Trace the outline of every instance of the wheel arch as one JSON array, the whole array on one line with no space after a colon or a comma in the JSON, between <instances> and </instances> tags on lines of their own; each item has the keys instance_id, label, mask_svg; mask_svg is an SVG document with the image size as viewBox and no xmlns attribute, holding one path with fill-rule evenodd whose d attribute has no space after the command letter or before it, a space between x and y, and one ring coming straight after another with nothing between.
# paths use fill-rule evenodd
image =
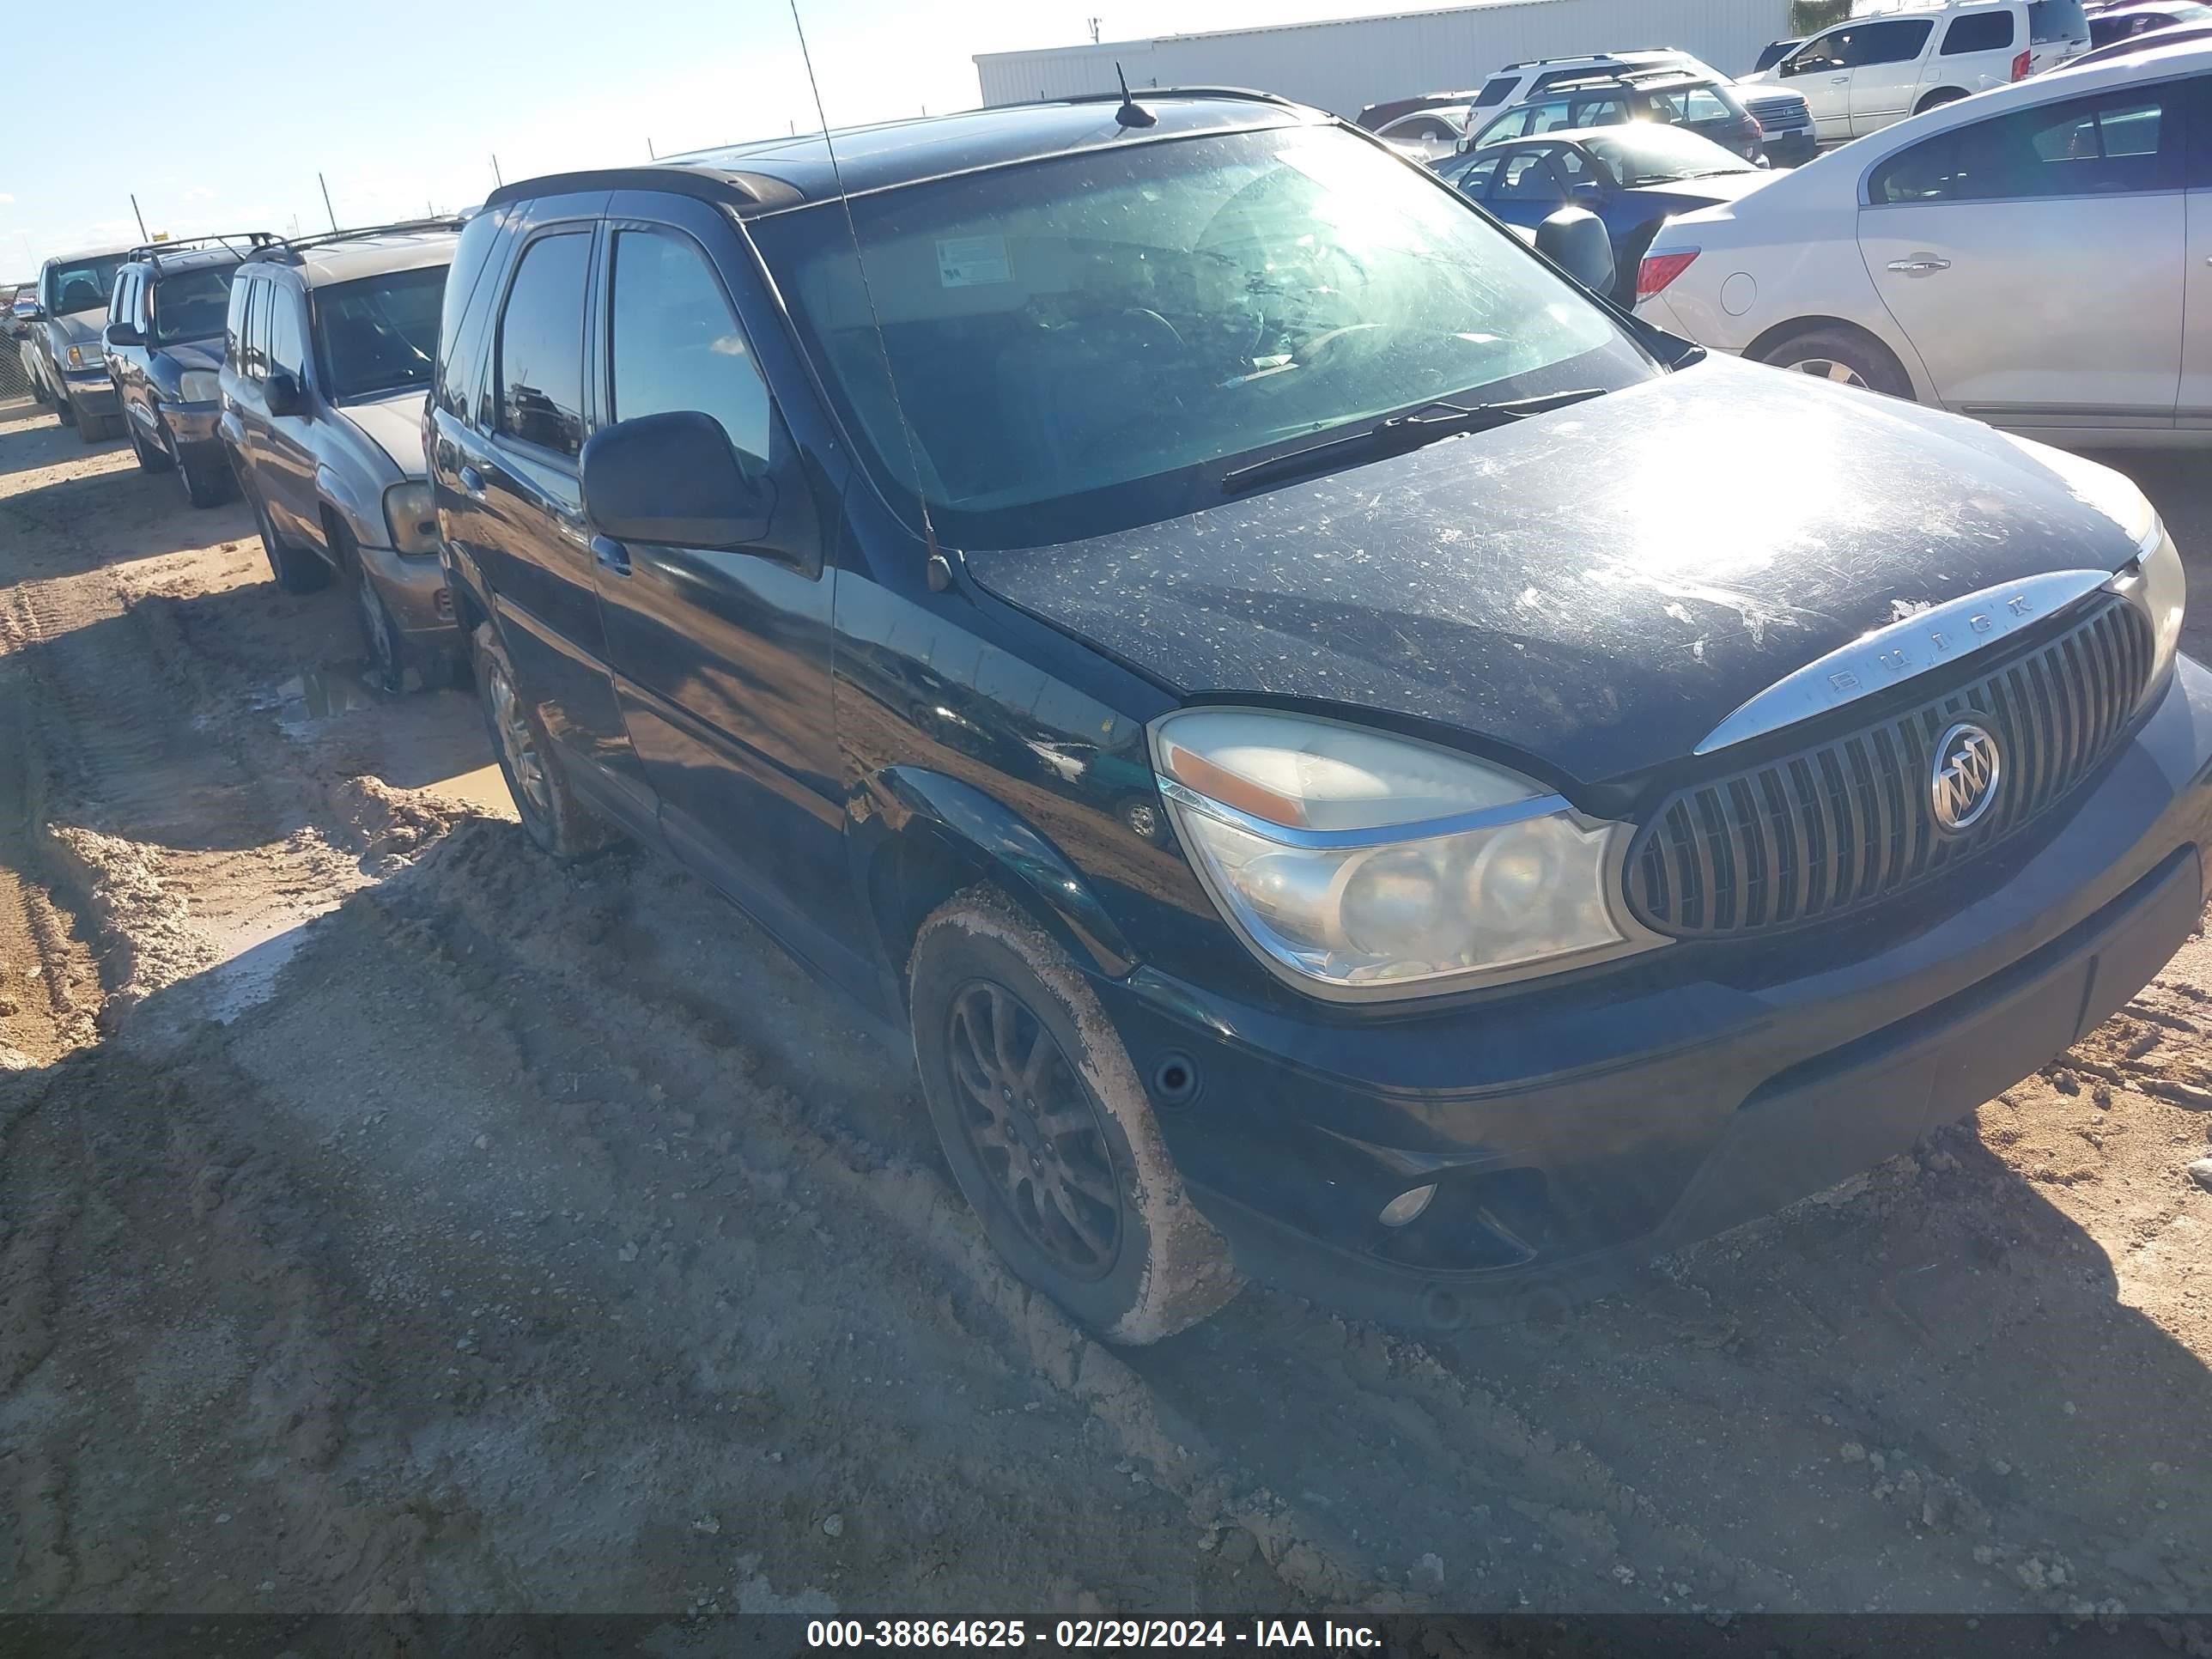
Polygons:
<instances>
[{"instance_id":1,"label":"wheel arch","mask_svg":"<svg viewBox=\"0 0 2212 1659\"><path fill-rule=\"evenodd\" d=\"M332 526L341 527L356 546L383 546L386 541L383 521L381 490L374 489L366 493L341 469L326 461L318 465L315 482L319 529L324 539L324 550L336 562L339 556Z\"/></svg>"},{"instance_id":2,"label":"wheel arch","mask_svg":"<svg viewBox=\"0 0 2212 1659\"><path fill-rule=\"evenodd\" d=\"M1893 359L1899 365L1918 402L1932 403L1931 387L1917 356L1907 342L1890 339L1850 318L1810 313L1799 315L1766 328L1745 347L1741 354L1745 360L1765 362L1769 352L1793 336L1821 329L1837 329L1862 338Z\"/></svg>"},{"instance_id":3,"label":"wheel arch","mask_svg":"<svg viewBox=\"0 0 2212 1659\"><path fill-rule=\"evenodd\" d=\"M856 886L874 928L884 961L898 981L896 1006L905 1006L904 966L922 924L943 902L963 888L986 883L997 888L1080 963L1119 977L1136 966L1135 956L1086 878L1055 845L1018 812L972 784L924 768L892 767L877 775L860 790L848 842Z\"/></svg>"},{"instance_id":4,"label":"wheel arch","mask_svg":"<svg viewBox=\"0 0 2212 1659\"><path fill-rule=\"evenodd\" d=\"M1922 95L1913 106L1916 114L1960 100L1969 95L1968 89L1953 85L1944 85L1932 89Z\"/></svg>"}]
</instances>

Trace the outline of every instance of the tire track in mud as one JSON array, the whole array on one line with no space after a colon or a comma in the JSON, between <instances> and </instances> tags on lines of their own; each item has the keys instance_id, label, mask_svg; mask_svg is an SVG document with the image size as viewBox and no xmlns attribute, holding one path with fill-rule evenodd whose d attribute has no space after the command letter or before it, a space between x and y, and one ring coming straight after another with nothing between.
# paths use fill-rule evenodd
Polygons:
<instances>
[{"instance_id":1,"label":"tire track in mud","mask_svg":"<svg viewBox=\"0 0 2212 1659\"><path fill-rule=\"evenodd\" d=\"M734 1087L738 1160L769 1131L814 1179L934 1258L991 1312L1030 1368L1085 1403L1155 1480L1186 1499L1198 1524L1246 1528L1286 1583L1317 1601L1414 1607L1477 1603L1512 1607L1523 1594L1545 1604L1644 1609L1686 1583L1698 1609L1790 1601L1786 1579L1716 1547L1622 1483L1585 1447L1562 1445L1491 1391L1464 1380L1420 1344L1315 1311L1256 1287L1214 1322L1159 1349L1119 1354L1094 1342L1006 1272L950 1184L836 1104L841 1097L763 1062L744 1025L706 1008L683 978L609 951L610 935L696 933L699 891L687 877L647 869L624 854L580 878L588 902L513 831L479 825L451 839L410 883L383 890L372 903L398 944L427 950L514 1012L485 1019L520 1074L550 1097L577 1076L562 1057L581 1045L619 1053L670 1101L698 1105L702 1090ZM1312 1445L1316 1416L1335 1437L1326 1471L1304 1478L1294 1448ZM921 1116L895 1059L876 1070L877 1094ZM1632 1557L1659 1589L1638 1590L1612 1571ZM557 1022L530 985L549 977L562 987ZM659 916L631 917L634 901L679 895ZM1200 1423L1180 1404L1243 1402ZM1452 1594L1424 1559L1446 1560ZM711 927L736 932L744 924L717 915Z\"/></svg>"},{"instance_id":2,"label":"tire track in mud","mask_svg":"<svg viewBox=\"0 0 2212 1659\"><path fill-rule=\"evenodd\" d=\"M112 574L99 572L17 586L0 607L0 643L16 668L52 781L45 828L47 857L100 919L111 1014L232 956L334 902L362 881L352 859L331 846L315 825L278 814L255 771L193 719L194 702L163 668L137 611Z\"/></svg>"},{"instance_id":3,"label":"tire track in mud","mask_svg":"<svg viewBox=\"0 0 2212 1659\"><path fill-rule=\"evenodd\" d=\"M1288 1590L1308 1605L1418 1605L1386 1588L1342 1528L1276 1492L1214 1447L1198 1426L1168 1407L1121 1356L1087 1337L1051 1304L1011 1277L946 1180L858 1137L831 1112L813 1109L696 1012L608 973L605 952L593 948L609 921L605 905L553 905L550 915L523 920L513 902L520 888L562 889L569 884L509 829L477 825L453 836L413 882L386 888L345 916L371 915L384 943L447 968L448 994L513 1062L516 1080L549 1101L580 1083L562 1057L580 1046L626 1055L614 1083L667 1103L653 1117L691 1124L744 1170L762 1158L799 1174L817 1195L878 1225L955 1285L1000 1346L1022 1368L1079 1406L1107 1434L1130 1473L1180 1500L1206 1554L1241 1530ZM624 1133L652 1146L658 1123L630 1123Z\"/></svg>"}]
</instances>

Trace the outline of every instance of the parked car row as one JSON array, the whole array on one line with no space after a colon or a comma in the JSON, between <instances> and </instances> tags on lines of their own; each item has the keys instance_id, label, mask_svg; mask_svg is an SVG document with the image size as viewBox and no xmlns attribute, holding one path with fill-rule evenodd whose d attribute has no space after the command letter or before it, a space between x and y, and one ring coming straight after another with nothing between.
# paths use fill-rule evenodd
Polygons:
<instances>
[{"instance_id":1,"label":"parked car row","mask_svg":"<svg viewBox=\"0 0 2212 1659\"><path fill-rule=\"evenodd\" d=\"M1786 88L1743 88L1689 54L1668 48L1516 63L1498 71L1475 94L1440 94L1369 106L1358 122L1413 156L1433 163L1481 144L1553 131L1636 121L1680 125L1721 143L1747 160L1790 166L1809 158L1817 147L1805 100Z\"/></svg>"},{"instance_id":2,"label":"parked car row","mask_svg":"<svg viewBox=\"0 0 2212 1659\"><path fill-rule=\"evenodd\" d=\"M1613 1284L1650 1256L1858 1173L2028 1073L2126 1002L2198 925L2212 823L2212 678L2180 655L2181 556L2143 495L2116 472L1949 413L1741 363L1613 303L1613 238L1582 205L1709 190L1724 203L1668 221L1641 268L1685 256L1679 234L1786 194L1814 224L1871 177L1877 216L1980 184L1985 156L2022 166L2013 132L1911 161L1915 147L2026 112L2036 166L2080 165L2087 203L2173 173L2203 110L2204 53L2130 77L2098 68L1987 94L1776 179L1686 131L1613 127L1516 137L1447 180L1317 112L1258 94L1165 91L1006 107L506 185L467 221L252 244L232 264L122 260L108 299L118 353L162 336L171 283L226 275L217 434L286 588L345 575L402 649L460 643L525 833L556 860L627 837L683 863L908 1042L951 1172L1013 1269L1111 1340L1148 1342L1208 1315L1254 1273L1375 1316L1444 1327ZM2080 239L2135 267L2180 232L2144 214ZM1516 235L1495 215L1536 177L1570 200ZM2138 278L2105 270L2093 291L2140 309Z\"/></svg>"},{"instance_id":3,"label":"parked car row","mask_svg":"<svg viewBox=\"0 0 2212 1659\"><path fill-rule=\"evenodd\" d=\"M1750 85L1789 85L1806 97L1820 141L1831 142L1865 136L1913 113L2051 70L2090 49L2091 32L2080 0L1952 0L1948 4L1856 18L1802 40L1772 64L1747 78Z\"/></svg>"},{"instance_id":4,"label":"parked car row","mask_svg":"<svg viewBox=\"0 0 2212 1659\"><path fill-rule=\"evenodd\" d=\"M2152 33L2125 56L2073 67L1914 116L1736 200L1671 219L1647 248L1638 281L1638 313L1661 326L1717 348L2074 443L2203 443L2212 438L2212 43L2164 43Z\"/></svg>"}]
</instances>

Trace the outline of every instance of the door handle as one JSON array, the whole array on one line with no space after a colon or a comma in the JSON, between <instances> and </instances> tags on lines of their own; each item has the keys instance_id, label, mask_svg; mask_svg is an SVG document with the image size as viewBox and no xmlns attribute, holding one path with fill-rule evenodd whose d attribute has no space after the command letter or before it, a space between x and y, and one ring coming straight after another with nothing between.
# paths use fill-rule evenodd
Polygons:
<instances>
[{"instance_id":1,"label":"door handle","mask_svg":"<svg viewBox=\"0 0 2212 1659\"><path fill-rule=\"evenodd\" d=\"M1917 255L1913 258L1894 260L1888 263L1887 269L1891 271L1917 276L1931 275L1951 268L1951 261L1930 255Z\"/></svg>"},{"instance_id":2,"label":"door handle","mask_svg":"<svg viewBox=\"0 0 2212 1659\"><path fill-rule=\"evenodd\" d=\"M612 574L625 576L631 574L632 566L629 550L621 541L601 535L592 537L589 546L597 565Z\"/></svg>"},{"instance_id":3,"label":"door handle","mask_svg":"<svg viewBox=\"0 0 2212 1659\"><path fill-rule=\"evenodd\" d=\"M1833 86L1844 85L1848 84L1850 77L1848 74L1832 76L1828 83Z\"/></svg>"}]
</instances>

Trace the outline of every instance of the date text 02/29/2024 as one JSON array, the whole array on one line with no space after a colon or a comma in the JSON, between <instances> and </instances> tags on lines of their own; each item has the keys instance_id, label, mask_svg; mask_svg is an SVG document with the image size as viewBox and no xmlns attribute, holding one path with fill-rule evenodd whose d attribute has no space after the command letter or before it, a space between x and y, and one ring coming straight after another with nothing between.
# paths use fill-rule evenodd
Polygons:
<instances>
[{"instance_id":1,"label":"date text 02/29/2024","mask_svg":"<svg viewBox=\"0 0 2212 1659\"><path fill-rule=\"evenodd\" d=\"M1087 1619L810 1620L805 1634L811 1650L856 1649L1027 1648L1072 1650L1206 1648L1380 1650L1383 1633L1376 1625L1328 1620L1128 1620Z\"/></svg>"}]
</instances>

